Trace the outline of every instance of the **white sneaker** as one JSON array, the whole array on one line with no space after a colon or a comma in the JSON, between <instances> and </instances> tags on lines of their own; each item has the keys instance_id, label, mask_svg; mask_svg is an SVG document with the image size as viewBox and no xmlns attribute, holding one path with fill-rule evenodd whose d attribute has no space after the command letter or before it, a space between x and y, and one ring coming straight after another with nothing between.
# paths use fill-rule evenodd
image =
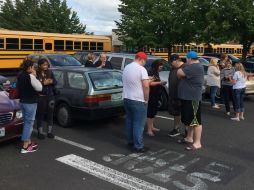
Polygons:
<instances>
[{"instance_id":1,"label":"white sneaker","mask_svg":"<svg viewBox=\"0 0 254 190\"><path fill-rule=\"evenodd\" d=\"M231 113L229 112L226 113L229 117Z\"/></svg>"},{"instance_id":2,"label":"white sneaker","mask_svg":"<svg viewBox=\"0 0 254 190\"><path fill-rule=\"evenodd\" d=\"M231 118L231 120L236 121L240 121L240 119L238 118Z\"/></svg>"},{"instance_id":3,"label":"white sneaker","mask_svg":"<svg viewBox=\"0 0 254 190\"><path fill-rule=\"evenodd\" d=\"M26 148L22 148L21 151L22 154L30 153L34 152L38 150L38 144L36 147L32 144L31 144Z\"/></svg>"},{"instance_id":4,"label":"white sneaker","mask_svg":"<svg viewBox=\"0 0 254 190\"><path fill-rule=\"evenodd\" d=\"M245 118L244 117L240 117L240 120L245 120Z\"/></svg>"}]
</instances>

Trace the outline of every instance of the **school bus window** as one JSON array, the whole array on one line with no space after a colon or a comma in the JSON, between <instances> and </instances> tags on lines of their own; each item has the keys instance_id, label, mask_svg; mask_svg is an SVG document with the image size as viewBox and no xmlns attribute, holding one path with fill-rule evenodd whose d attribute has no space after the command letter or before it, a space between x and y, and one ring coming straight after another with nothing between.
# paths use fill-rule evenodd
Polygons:
<instances>
[{"instance_id":1,"label":"school bus window","mask_svg":"<svg viewBox=\"0 0 254 190\"><path fill-rule=\"evenodd\" d=\"M89 42L82 42L82 49L88 51L89 49Z\"/></svg>"},{"instance_id":2,"label":"school bus window","mask_svg":"<svg viewBox=\"0 0 254 190\"><path fill-rule=\"evenodd\" d=\"M21 49L24 50L33 50L33 39L21 39Z\"/></svg>"},{"instance_id":3,"label":"school bus window","mask_svg":"<svg viewBox=\"0 0 254 190\"><path fill-rule=\"evenodd\" d=\"M45 49L48 50L52 50L52 43L46 43L45 45Z\"/></svg>"},{"instance_id":4,"label":"school bus window","mask_svg":"<svg viewBox=\"0 0 254 190\"><path fill-rule=\"evenodd\" d=\"M90 42L90 50L95 51L97 50L96 43L97 42Z\"/></svg>"},{"instance_id":5,"label":"school bus window","mask_svg":"<svg viewBox=\"0 0 254 190\"><path fill-rule=\"evenodd\" d=\"M103 43L99 42L97 44L97 50L99 51L103 51L104 47L103 49Z\"/></svg>"},{"instance_id":6,"label":"school bus window","mask_svg":"<svg viewBox=\"0 0 254 190\"><path fill-rule=\"evenodd\" d=\"M34 39L34 50L43 50L43 40L41 39Z\"/></svg>"},{"instance_id":7,"label":"school bus window","mask_svg":"<svg viewBox=\"0 0 254 190\"><path fill-rule=\"evenodd\" d=\"M6 49L9 50L19 50L19 38L6 38Z\"/></svg>"},{"instance_id":8,"label":"school bus window","mask_svg":"<svg viewBox=\"0 0 254 190\"><path fill-rule=\"evenodd\" d=\"M54 40L54 50L60 51L64 50L64 40Z\"/></svg>"},{"instance_id":9,"label":"school bus window","mask_svg":"<svg viewBox=\"0 0 254 190\"><path fill-rule=\"evenodd\" d=\"M66 48L64 49L69 50L73 50L73 41L66 41Z\"/></svg>"},{"instance_id":10,"label":"school bus window","mask_svg":"<svg viewBox=\"0 0 254 190\"><path fill-rule=\"evenodd\" d=\"M75 41L74 44L74 49L79 50L81 49L81 42L79 41Z\"/></svg>"},{"instance_id":11,"label":"school bus window","mask_svg":"<svg viewBox=\"0 0 254 190\"><path fill-rule=\"evenodd\" d=\"M4 39L2 38L0 38L0 49L4 49Z\"/></svg>"}]
</instances>

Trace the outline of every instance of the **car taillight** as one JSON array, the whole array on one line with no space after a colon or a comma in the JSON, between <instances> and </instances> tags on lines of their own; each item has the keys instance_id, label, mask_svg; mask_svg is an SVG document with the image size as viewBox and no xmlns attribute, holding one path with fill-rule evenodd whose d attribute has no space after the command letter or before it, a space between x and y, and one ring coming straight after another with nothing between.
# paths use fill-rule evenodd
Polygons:
<instances>
[{"instance_id":1,"label":"car taillight","mask_svg":"<svg viewBox=\"0 0 254 190\"><path fill-rule=\"evenodd\" d=\"M110 101L111 99L111 94L106 94L108 95L99 95L87 96L84 98L84 102L89 103L97 103L105 101Z\"/></svg>"}]
</instances>

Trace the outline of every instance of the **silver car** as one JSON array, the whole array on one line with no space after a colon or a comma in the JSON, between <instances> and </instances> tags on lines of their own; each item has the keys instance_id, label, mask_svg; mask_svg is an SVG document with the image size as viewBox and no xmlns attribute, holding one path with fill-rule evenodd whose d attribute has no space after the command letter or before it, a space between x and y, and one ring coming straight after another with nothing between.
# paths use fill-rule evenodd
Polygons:
<instances>
[{"instance_id":1,"label":"silver car","mask_svg":"<svg viewBox=\"0 0 254 190\"><path fill-rule=\"evenodd\" d=\"M123 86L122 79L122 71L91 68L66 67L51 68L57 81L57 85L56 87L59 92L55 99L56 101L56 107L55 114L57 122L63 127L67 127L71 126L72 121L76 119L93 120L108 118L118 116L124 114L123 102L122 97L122 90Z\"/></svg>"}]
</instances>

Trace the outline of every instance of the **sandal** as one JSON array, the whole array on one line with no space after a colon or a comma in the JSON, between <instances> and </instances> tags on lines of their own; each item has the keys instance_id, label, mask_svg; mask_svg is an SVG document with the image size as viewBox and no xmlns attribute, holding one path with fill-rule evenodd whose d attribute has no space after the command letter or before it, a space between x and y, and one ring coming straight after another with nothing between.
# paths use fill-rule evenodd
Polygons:
<instances>
[{"instance_id":1,"label":"sandal","mask_svg":"<svg viewBox=\"0 0 254 190\"><path fill-rule=\"evenodd\" d=\"M157 128L153 128L152 131L157 132L159 132L161 130Z\"/></svg>"},{"instance_id":2,"label":"sandal","mask_svg":"<svg viewBox=\"0 0 254 190\"><path fill-rule=\"evenodd\" d=\"M152 132L147 132L147 135L151 137L154 137L156 135Z\"/></svg>"},{"instance_id":3,"label":"sandal","mask_svg":"<svg viewBox=\"0 0 254 190\"><path fill-rule=\"evenodd\" d=\"M177 141L179 144L192 144L193 142L186 141L186 139L184 138L180 139Z\"/></svg>"},{"instance_id":4,"label":"sandal","mask_svg":"<svg viewBox=\"0 0 254 190\"><path fill-rule=\"evenodd\" d=\"M196 148L195 146L191 145L189 147L188 145L185 149L185 150L190 151L196 151L202 148L203 147Z\"/></svg>"}]
</instances>

